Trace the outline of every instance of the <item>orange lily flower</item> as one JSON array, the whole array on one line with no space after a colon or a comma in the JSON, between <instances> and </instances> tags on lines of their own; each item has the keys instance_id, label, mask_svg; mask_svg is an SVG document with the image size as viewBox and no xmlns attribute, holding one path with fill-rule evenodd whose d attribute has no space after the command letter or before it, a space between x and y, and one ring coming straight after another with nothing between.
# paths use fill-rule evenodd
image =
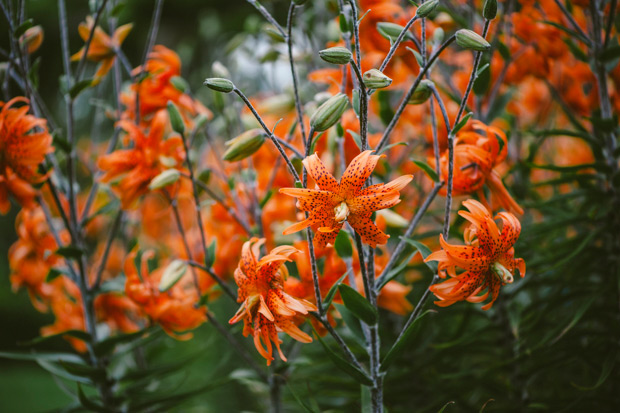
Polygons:
<instances>
[{"instance_id":1,"label":"orange lily flower","mask_svg":"<svg viewBox=\"0 0 620 413\"><path fill-rule=\"evenodd\" d=\"M370 154L374 151L367 150L355 157L348 166L339 182L328 172L325 166L316 154L309 156L303 160L304 167L317 184L320 189L294 188L282 188L279 192L298 198L297 207L301 210L309 213L308 218L287 228L282 234L287 235L311 227L316 232L314 240L320 247L333 242L346 220L361 237L363 242L374 247L378 244L385 244L389 237L378 228L371 220L371 215L374 211L392 207L400 202L399 191L407 185L412 179L413 175L404 175L386 184L377 184L363 189L364 184L375 168L381 156Z\"/></svg>"},{"instance_id":2,"label":"orange lily flower","mask_svg":"<svg viewBox=\"0 0 620 413\"><path fill-rule=\"evenodd\" d=\"M282 264L286 261L291 261L290 255L299 251L291 246L278 246L267 255L258 260L260 249L266 239L253 238L243 244L241 259L234 275L238 287L238 302L242 304L235 316L230 319L230 325L243 319L244 323L243 336L253 335L256 349L267 361L268 366L274 359L272 355L272 342L274 343L282 360L287 361L280 348L282 341L278 338L277 331L283 331L296 340L305 343L311 342L313 338L298 328L294 321L297 316L306 314L317 309L313 304L303 299L294 298L284 291L284 281L288 275L287 267Z\"/></svg>"},{"instance_id":3,"label":"orange lily flower","mask_svg":"<svg viewBox=\"0 0 620 413\"><path fill-rule=\"evenodd\" d=\"M471 122L473 130L469 130L458 133L455 141L454 152L454 170L453 195L467 195L476 192L484 204L487 204L482 186L486 184L492 195L504 209L523 215L523 210L511 196L505 187L499 174L495 168L503 162L507 155L507 142L506 135L497 128L486 125L476 120ZM444 151L440 159L440 164L443 176L448 176L448 152ZM434 166L435 160L429 157L429 162ZM445 195L446 190L442 189L441 193Z\"/></svg>"},{"instance_id":4,"label":"orange lily flower","mask_svg":"<svg viewBox=\"0 0 620 413\"><path fill-rule=\"evenodd\" d=\"M519 270L521 277L525 275L525 263L523 259L514 257L514 250L513 246L519 236L521 228L520 222L513 214L506 212L500 212L493 218L487 209L477 201L470 199L462 203L470 212L460 211L459 215L467 220L472 224L465 230L464 237L467 246L449 245L440 234L440 243L443 249L429 255L425 261L438 261L438 276L445 278L444 270L451 278L441 283L433 285L430 289L440 300L434 303L443 307L451 305L458 301L481 302L487 299L491 294L491 301L481 308L488 311L496 300L501 286L513 282L515 269ZM501 220L502 226L500 231L495 220ZM462 273L456 275L456 267L463 269ZM486 289L486 293L478 295Z\"/></svg>"},{"instance_id":5,"label":"orange lily flower","mask_svg":"<svg viewBox=\"0 0 620 413\"><path fill-rule=\"evenodd\" d=\"M148 135L131 121L125 120L119 121L119 126L129 133L129 139L134 143L134 147L130 149L119 149L98 159L98 167L106 173L100 180L107 182L119 176L123 176L118 185L118 193L121 199L121 204L124 209L131 207L140 196L148 192L148 186L152 179L165 170L174 167L179 167L184 158L183 142L179 136L172 136L164 140L164 135L168 120L166 112L159 112L152 121Z\"/></svg>"},{"instance_id":6,"label":"orange lily flower","mask_svg":"<svg viewBox=\"0 0 620 413\"><path fill-rule=\"evenodd\" d=\"M29 107L27 98L22 97L16 97L5 104L0 101L0 214L6 214L10 208L10 202L7 195L11 194L23 206L32 206L37 191L30 184L42 182L47 177L38 173L38 166L44 161L46 154L53 152L52 137L48 132L45 120L28 114ZM26 104L18 108L13 107L18 101Z\"/></svg>"},{"instance_id":7,"label":"orange lily flower","mask_svg":"<svg viewBox=\"0 0 620 413\"><path fill-rule=\"evenodd\" d=\"M192 333L182 333L196 328L206 321L206 315L203 307L196 308L197 297L196 290L190 275L190 270L171 288L163 293L159 291L159 284L166 266L160 267L149 274L148 265L148 260L154 256L154 251L145 251L140 258L141 262L140 271L136 265L137 251L133 250L127 257L124 264L124 271L126 276L125 293L152 321L160 325L164 331L172 337L179 340L187 340L192 338Z\"/></svg>"},{"instance_id":8,"label":"orange lily flower","mask_svg":"<svg viewBox=\"0 0 620 413\"><path fill-rule=\"evenodd\" d=\"M95 27L95 31L86 56L90 60L101 63L92 81L92 85L97 85L113 66L116 56L116 51L121 45L131 30L133 25L127 24L117 28L112 37L105 33L100 27ZM90 36L90 33L94 25L94 20L91 16L87 16L86 21L79 25L78 30L80 37L86 42ZM71 61L79 61L83 56L85 52L85 47L71 57Z\"/></svg>"}]
</instances>

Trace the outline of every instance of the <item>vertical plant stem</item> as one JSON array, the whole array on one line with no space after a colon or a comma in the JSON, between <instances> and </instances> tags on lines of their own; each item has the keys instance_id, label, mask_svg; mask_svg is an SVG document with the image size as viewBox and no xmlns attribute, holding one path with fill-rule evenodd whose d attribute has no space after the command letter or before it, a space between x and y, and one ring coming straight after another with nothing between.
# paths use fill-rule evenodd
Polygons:
<instances>
[{"instance_id":1,"label":"vertical plant stem","mask_svg":"<svg viewBox=\"0 0 620 413\"><path fill-rule=\"evenodd\" d=\"M292 0L289 10L287 22L287 44L288 54L292 77L295 102L295 106L303 144L306 145L306 135L301 102L299 94L299 90L297 73L295 68L293 52L293 48L292 31L293 21L296 5Z\"/></svg>"}]
</instances>

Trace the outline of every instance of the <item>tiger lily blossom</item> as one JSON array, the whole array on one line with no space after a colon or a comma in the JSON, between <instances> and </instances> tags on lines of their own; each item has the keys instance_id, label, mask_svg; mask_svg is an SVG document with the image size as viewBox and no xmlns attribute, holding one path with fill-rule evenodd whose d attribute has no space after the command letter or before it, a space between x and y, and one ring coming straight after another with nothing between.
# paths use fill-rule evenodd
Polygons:
<instances>
[{"instance_id":1,"label":"tiger lily blossom","mask_svg":"<svg viewBox=\"0 0 620 413\"><path fill-rule=\"evenodd\" d=\"M477 201L470 199L462 203L469 211L460 211L459 215L471 223L464 233L465 246L459 246L448 244L440 234L440 242L442 249L429 255L425 261L438 261L438 275L443 278L448 274L452 278L434 285L430 289L439 300L434 303L442 308L464 300L476 303L484 301L491 295L491 301L483 306L483 310L489 310L498 296L500 287L513 282L515 269L519 270L521 277L525 275L525 263L523 259L514 257L514 244L518 238L521 230L521 225L519 221L513 214L506 212L500 212L493 218L487 209ZM457 275L456 270L457 266L465 271ZM500 230L495 220L500 220L502 224ZM478 295L486 289L484 294Z\"/></svg>"},{"instance_id":2,"label":"tiger lily blossom","mask_svg":"<svg viewBox=\"0 0 620 413\"><path fill-rule=\"evenodd\" d=\"M73 61L78 61L83 58L84 53L86 53L86 58L92 61L101 63L92 81L92 85L98 84L101 80L109 71L112 67L114 63L116 55L116 51L121 45L131 30L133 25L127 24L117 28L111 37L107 34L99 27L95 27L93 37L87 52L84 47L70 58ZM87 43L91 32L95 23L92 17L88 16L85 22L81 23L78 28L80 37Z\"/></svg>"},{"instance_id":3,"label":"tiger lily blossom","mask_svg":"<svg viewBox=\"0 0 620 413\"><path fill-rule=\"evenodd\" d=\"M320 248L333 242L346 220L361 237L362 241L374 248L378 244L385 244L389 237L372 222L371 215L374 211L392 207L400 202L400 191L413 179L413 175L404 175L386 184L376 184L363 189L364 184L375 168L381 156L372 154L372 150L367 150L355 157L348 166L339 182L329 173L319 157L315 154L303 159L303 165L316 183L319 189L297 188L281 188L280 192L298 199L297 208L308 213L308 218L289 227L283 231L284 236L310 227L315 231L315 242Z\"/></svg>"},{"instance_id":4,"label":"tiger lily blossom","mask_svg":"<svg viewBox=\"0 0 620 413\"><path fill-rule=\"evenodd\" d=\"M238 302L242 304L236 314L230 319L229 323L233 324L243 320L244 324L243 336L253 335L256 349L267 361L268 366L274 359L272 355L272 342L274 343L280 357L283 361L287 360L280 348L282 341L278 337L277 331L283 331L296 340L305 343L311 342L313 338L298 328L295 322L301 316L307 315L309 311L317 311L316 306L306 300L293 297L284 291L284 282L288 275L287 267L283 265L285 261L291 261L290 255L299 252L295 247L283 245L275 248L270 253L259 259L260 249L266 239L253 238L243 244L241 259L234 273L234 277L238 287Z\"/></svg>"}]
</instances>

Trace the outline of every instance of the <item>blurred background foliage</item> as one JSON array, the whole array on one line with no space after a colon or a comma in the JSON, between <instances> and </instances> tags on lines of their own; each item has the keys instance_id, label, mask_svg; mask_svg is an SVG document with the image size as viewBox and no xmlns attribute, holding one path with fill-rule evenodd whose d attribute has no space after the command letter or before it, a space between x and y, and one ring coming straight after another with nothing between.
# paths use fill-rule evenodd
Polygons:
<instances>
[{"instance_id":1,"label":"blurred background foliage","mask_svg":"<svg viewBox=\"0 0 620 413\"><path fill-rule=\"evenodd\" d=\"M484 313L478 306L461 304L427 315L415 334L411 345L386 376L385 397L389 412L437 412L445 406L445 412L601 411L606 412L620 411L620 370L618 366L620 339L619 191L620 178L610 169L596 144L591 144L598 165L586 171L557 167L557 180L549 185L553 196L543 198L529 179L535 166L533 159L548 135L521 133L515 139L528 148L529 156L516 165L514 191L528 211L523 221L523 231L515 250L528 262L527 277L505 288L493 309ZM263 87L275 91L282 87L274 78L265 77L259 65L244 67L243 51L236 50L236 59L227 58L234 45L250 40L242 38L260 32L264 21L246 1L183 0L165 2L157 42L172 48L181 56L184 76L196 91L215 60L225 61L241 87L250 95ZM206 386L203 391L173 411L265 411L269 392L248 370L208 322L195 332L195 339L187 342L175 341L164 335L144 347L149 359L162 366L169 360L186 360L181 369L166 375L161 388L173 390ZM360 411L362 396L359 386L333 366L317 342L304 347L303 355L296 359L291 379L283 390L284 406L289 411L302 411L298 398L310 406L328 407L336 411ZM52 316L35 312L25 291L12 294L8 277L7 250L15 240L14 211L0 220L0 350L20 350L19 343L36 337L41 326L52 323ZM0 412L44 412L65 406L72 399L61 391L62 385L34 363L0 360ZM56 5L54 1L29 1L28 14L45 29L40 90L46 102L59 102L58 82L62 69ZM153 2L146 0L127 1L119 17L120 23L133 22L135 27L122 48L134 67L139 63L149 28ZM76 28L90 9L86 0L68 0L70 28ZM381 342L393 343L404 321L393 314L381 313L387 321ZM325 13L331 2L314 1L314 12L304 14L302 28L312 27L312 19ZM224 325L236 309L221 300L211 308ZM425 279L414 287L410 300L415 303L433 274L423 265L417 267ZM285 20L288 1L264 1L280 22ZM309 30L305 41L315 50L321 49L329 33L316 36ZM44 348L51 351L67 348L62 340L45 343ZM343 333L355 350L356 334L348 327ZM82 44L75 29L70 31L72 48ZM277 72L266 51L262 55L272 74ZM214 97L207 90L198 91L200 97L205 103ZM61 117L61 105L51 105L56 116ZM88 112L83 112L80 120L88 122ZM6 48L7 36L1 37L0 44ZM567 183L571 184L569 192L560 188ZM593 124L595 132L603 127Z\"/></svg>"}]
</instances>

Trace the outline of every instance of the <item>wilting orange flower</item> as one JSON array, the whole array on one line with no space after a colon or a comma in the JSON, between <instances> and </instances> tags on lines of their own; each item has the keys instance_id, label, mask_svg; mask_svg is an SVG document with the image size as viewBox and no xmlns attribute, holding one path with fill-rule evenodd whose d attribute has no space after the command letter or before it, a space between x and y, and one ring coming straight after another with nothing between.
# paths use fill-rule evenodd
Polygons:
<instances>
[{"instance_id":1,"label":"wilting orange flower","mask_svg":"<svg viewBox=\"0 0 620 413\"><path fill-rule=\"evenodd\" d=\"M310 336L298 328L294 321L297 316L306 314L317 309L313 304L303 299L295 298L285 292L283 284L289 273L283 263L290 260L289 256L299 251L292 246L278 246L267 255L258 260L260 248L264 243L265 239L252 238L243 245L241 259L234 275L238 287L238 302L243 303L235 315L229 322L233 324L241 320L244 322L243 336L253 335L256 348L261 355L267 360L267 366L273 361L272 350L272 342L274 343L282 360L286 362L286 358L282 353L280 346L281 341L276 332L283 331L296 340L307 344L312 341Z\"/></svg>"},{"instance_id":2,"label":"wilting orange flower","mask_svg":"<svg viewBox=\"0 0 620 413\"><path fill-rule=\"evenodd\" d=\"M10 208L10 202L7 195L11 194L23 206L32 206L36 192L30 184L41 182L46 178L38 173L38 167L44 160L46 154L53 152L52 137L48 132L45 120L27 114L29 108L27 98L17 97L6 103L0 102L0 214L6 214ZM26 104L18 108L12 107L19 102Z\"/></svg>"},{"instance_id":3,"label":"wilting orange flower","mask_svg":"<svg viewBox=\"0 0 620 413\"><path fill-rule=\"evenodd\" d=\"M362 189L364 184L375 168L381 156L371 155L372 151L368 150L363 152L354 158L345 171L339 183L328 171L325 166L316 154L310 156L304 159L303 163L309 174L315 181L320 189L292 188L282 188L279 192L298 198L297 204L298 208L309 213L308 218L289 227L284 232L285 236L311 226L316 233L314 240L317 244L322 247L329 243L333 243L338 233L347 220L361 237L363 242L374 247L378 244L385 244L390 237L378 229L371 219L371 214L375 211L391 207L399 203L400 190L412 180L413 176L409 175L402 176L386 184L378 184Z\"/></svg>"},{"instance_id":4,"label":"wilting orange flower","mask_svg":"<svg viewBox=\"0 0 620 413\"><path fill-rule=\"evenodd\" d=\"M494 168L502 163L507 155L507 142L506 135L497 128L486 125L479 121L472 121L472 130L460 131L455 139L454 154L454 170L453 195L468 195L476 191L482 202L487 204L482 185L486 184L492 195L504 209L523 215L523 210L510 195L505 187L499 174ZM440 165L443 176L448 176L449 160L449 154L445 150L440 159ZM429 162L434 166L435 162L433 158L429 158ZM441 191L445 196L445 188Z\"/></svg>"},{"instance_id":5,"label":"wilting orange flower","mask_svg":"<svg viewBox=\"0 0 620 413\"><path fill-rule=\"evenodd\" d=\"M196 308L197 294L190 276L190 268L186 273L174 286L165 292L159 292L159 283L166 267L160 267L149 274L148 262L154 255L154 251L146 251L138 259L137 251L132 251L127 257L124 264L124 271L126 276L125 293L152 321L160 325L164 331L174 338L181 340L188 340L194 335L183 332L194 329L206 321L206 315L203 307ZM141 263L139 271L136 265L137 258Z\"/></svg>"},{"instance_id":6,"label":"wilting orange flower","mask_svg":"<svg viewBox=\"0 0 620 413\"><path fill-rule=\"evenodd\" d=\"M513 214L506 212L500 212L495 216L495 220L501 220L502 226L500 230L488 210L477 201L470 199L462 203L470 212L460 211L459 215L471 223L464 233L465 246L457 246L448 244L440 234L440 243L443 249L429 255L425 261L438 261L438 275L445 279L445 270L451 278L441 283L433 285L430 289L440 300L434 303L443 307L451 305L458 301L483 302L491 293L491 301L481 308L485 310L490 309L497 298L501 286L513 282L513 274L517 268L522 278L525 274L525 263L523 259L514 257L514 250L513 246L519 236L521 228L520 222ZM460 268L465 271L457 275L456 267ZM486 293L478 295L486 289Z\"/></svg>"},{"instance_id":7,"label":"wilting orange flower","mask_svg":"<svg viewBox=\"0 0 620 413\"><path fill-rule=\"evenodd\" d=\"M86 57L90 60L101 63L91 84L95 85L99 83L104 76L108 73L115 61L116 51L120 47L132 28L133 24L127 24L117 28L112 37L107 34L99 27L95 27L95 32L89 47ZM94 25L94 20L91 16L87 16L86 21L80 24L78 28L80 37L86 42ZM84 47L70 58L73 62L81 59L85 51Z\"/></svg>"},{"instance_id":8,"label":"wilting orange flower","mask_svg":"<svg viewBox=\"0 0 620 413\"><path fill-rule=\"evenodd\" d=\"M181 136L171 136L164 140L164 135L167 125L168 119L165 112L159 112L153 120L148 135L139 127L127 120L119 121L119 126L128 132L130 141L134 143L133 149L120 149L101 157L98 162L99 168L107 173L100 179L105 183L116 177L124 175L118 184L118 193L121 199L122 208L129 208L142 195L148 191L148 186L152 179L165 170L171 168L179 166L184 158L184 151Z\"/></svg>"}]
</instances>

